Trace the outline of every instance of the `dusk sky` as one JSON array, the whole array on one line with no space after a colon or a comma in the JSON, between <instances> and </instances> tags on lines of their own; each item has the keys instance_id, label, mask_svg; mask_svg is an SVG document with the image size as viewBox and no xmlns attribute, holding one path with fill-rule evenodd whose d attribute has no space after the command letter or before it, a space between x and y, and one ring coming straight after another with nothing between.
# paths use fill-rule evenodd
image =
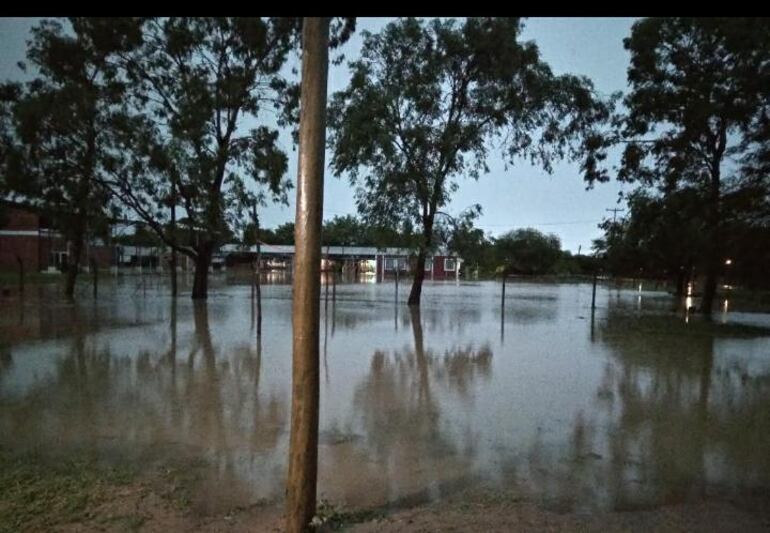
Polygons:
<instances>
[{"instance_id":1,"label":"dusk sky","mask_svg":"<svg viewBox=\"0 0 770 533\"><path fill-rule=\"evenodd\" d=\"M476 225L495 236L514 228L532 227L561 237L563 248L575 252L582 246L582 253L589 252L592 239L602 235L596 225L606 216L612 216L605 209L616 207L620 186L615 183L599 184L587 191L577 163L558 163L550 175L524 161L506 170L500 156L492 150L488 163L490 172L478 181L460 179L460 188L450 205L444 210L454 214L475 203L482 204L483 214ZM585 75L592 79L600 94L608 95L613 92L625 90L629 56L622 46L622 39L629 35L634 18L534 18L526 20L523 38L537 42L543 58L556 73L571 73ZM19 71L16 63L23 59L29 30L38 19L16 19L0 18L0 79L19 79ZM346 178L336 178L329 169L326 175L324 205L324 218L355 213L354 192ZM359 18L357 32L343 48L347 60L357 56L362 41L360 30L378 31L391 19L377 18ZM269 206L262 211L262 225L272 227L294 219L294 191L291 192L289 206ZM347 82L347 62L330 68L329 93L342 89ZM296 163L297 151L293 151L289 134L282 136L282 146L290 156L289 177L296 183Z\"/></svg>"}]
</instances>

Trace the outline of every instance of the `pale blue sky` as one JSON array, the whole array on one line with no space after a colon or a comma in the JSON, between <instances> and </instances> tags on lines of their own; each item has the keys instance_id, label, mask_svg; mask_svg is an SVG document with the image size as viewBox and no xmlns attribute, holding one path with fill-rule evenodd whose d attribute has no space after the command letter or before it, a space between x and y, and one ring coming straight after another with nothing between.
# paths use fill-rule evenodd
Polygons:
<instances>
[{"instance_id":1,"label":"pale blue sky","mask_svg":"<svg viewBox=\"0 0 770 533\"><path fill-rule=\"evenodd\" d=\"M474 203L481 203L484 212L477 225L494 236L511 229L528 226L557 234L562 240L563 248L576 252L581 245L584 254L590 249L591 239L602 235L596 224L607 214L606 209L616 207L620 187L617 183L599 184L587 192L577 164L567 163L556 165L551 175L525 162L505 170L501 159L494 152L489 160L490 173L477 181L464 180L447 211L455 213ZM524 38L538 43L543 58L556 73L572 73L585 75L593 80L598 91L606 95L626 88L626 71L629 57L622 45L623 38L629 35L633 18L533 18L525 21ZM16 63L24 58L25 42L36 19L16 19L0 18L0 79L19 78L19 73ZM324 195L324 219L355 212L354 192L345 178L339 179L327 172ZM289 206L271 206L263 210L262 221L269 228L294 218L294 199L292 193ZM343 88L347 81L347 66L331 66L329 77L329 94ZM376 32L391 19L376 18L360 18L357 29ZM288 135L282 135L282 143L290 158L289 175L296 182L296 152L292 148ZM343 48L346 58L354 58L360 49L361 37L358 31Z\"/></svg>"}]
</instances>

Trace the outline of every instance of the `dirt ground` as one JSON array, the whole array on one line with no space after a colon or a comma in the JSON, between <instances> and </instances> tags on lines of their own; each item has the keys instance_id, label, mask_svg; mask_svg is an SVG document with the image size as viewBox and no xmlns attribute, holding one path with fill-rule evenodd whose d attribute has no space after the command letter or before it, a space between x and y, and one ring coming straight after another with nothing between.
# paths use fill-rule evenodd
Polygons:
<instances>
[{"instance_id":1,"label":"dirt ground","mask_svg":"<svg viewBox=\"0 0 770 533\"><path fill-rule=\"evenodd\" d=\"M238 490L212 489L204 474L204 465L188 461L158 464L139 470L125 465L100 462L87 455L58 459L6 453L0 453L0 533L21 531L108 532L140 531L166 533L175 531L214 532L279 532L284 529L283 505L279 502L251 502L247 499L236 497ZM554 511L511 491L460 488L439 502L422 504L414 500L397 509L345 509L320 501L317 518L319 531L343 530L364 533L396 532L509 531L595 531L599 532L770 531L770 494L755 491L730 500L713 498L644 510L584 513Z\"/></svg>"},{"instance_id":2,"label":"dirt ground","mask_svg":"<svg viewBox=\"0 0 770 533\"><path fill-rule=\"evenodd\" d=\"M342 530L361 533L482 531L487 532L527 531L668 532L700 531L731 532L770 531L770 518L767 513L750 512L726 501L707 501L663 507L651 510L584 514L551 512L534 503L523 501L513 496L486 493L457 495L450 500L391 512L358 513L327 511L320 531ZM121 488L100 505L90 510L88 519L54 527L58 531L136 531L159 532L180 531L277 532L283 530L283 506L272 504L235 509L224 515L202 515L192 507L177 506L151 487L133 484Z\"/></svg>"}]
</instances>

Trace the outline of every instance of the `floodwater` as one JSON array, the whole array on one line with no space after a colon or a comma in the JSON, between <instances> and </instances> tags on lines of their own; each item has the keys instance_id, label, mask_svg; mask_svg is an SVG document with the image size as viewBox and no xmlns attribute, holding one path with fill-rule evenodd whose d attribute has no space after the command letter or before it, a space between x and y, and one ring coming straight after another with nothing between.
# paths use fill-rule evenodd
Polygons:
<instances>
[{"instance_id":1,"label":"floodwater","mask_svg":"<svg viewBox=\"0 0 770 533\"><path fill-rule=\"evenodd\" d=\"M439 499L462 487L513 488L553 509L583 512L645 508L714 496L770 495L770 329L770 315L721 309L710 326L697 316L674 312L668 294L598 287L596 314L591 320L591 284L508 283L503 310L499 283L426 283L421 311L413 312L404 304L410 286L402 282L397 304L393 284L340 284L321 301L319 496L338 504L359 507L399 506ZM86 293L76 306L59 300L44 287L28 293L22 307L16 299L0 301L0 446L58 452L85 449L145 462L184 457L205 465L195 504L209 510L261 502L282 502L289 436L291 360L291 286L263 285L263 336L257 342L250 288L218 281L206 304L195 305L184 295L173 304L166 287L137 288L136 281L102 283L96 304Z\"/></svg>"}]
</instances>

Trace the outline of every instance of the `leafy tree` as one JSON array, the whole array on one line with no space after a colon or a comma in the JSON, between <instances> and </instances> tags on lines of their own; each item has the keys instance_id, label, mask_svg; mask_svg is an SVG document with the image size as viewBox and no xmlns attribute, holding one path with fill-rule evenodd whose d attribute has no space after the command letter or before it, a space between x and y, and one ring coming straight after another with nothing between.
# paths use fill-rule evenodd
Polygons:
<instances>
[{"instance_id":1,"label":"leafy tree","mask_svg":"<svg viewBox=\"0 0 770 533\"><path fill-rule=\"evenodd\" d=\"M508 232L496 239L494 246L498 264L504 275L512 273L535 275L551 273L554 267L561 257L561 244L559 238L553 234L547 235L533 228L525 228Z\"/></svg>"},{"instance_id":2,"label":"leafy tree","mask_svg":"<svg viewBox=\"0 0 770 533\"><path fill-rule=\"evenodd\" d=\"M703 219L707 238L702 253L706 276L702 307L704 314L710 314L723 257L725 195L739 193L741 189L767 179L768 133L768 115L770 104L767 91L770 81L767 65L770 60L770 26L766 20L754 18L648 18L635 23L623 46L632 54L628 77L631 89L624 102L629 112L624 116L622 136L627 143L618 179L658 185L667 191L689 186L697 189L702 199Z\"/></svg>"},{"instance_id":3,"label":"leafy tree","mask_svg":"<svg viewBox=\"0 0 770 533\"><path fill-rule=\"evenodd\" d=\"M549 169L554 157L577 156L585 149L589 151L582 168L592 177L603 154L592 150L598 147L592 126L607 115L607 107L595 100L589 80L573 76L555 76L540 59L536 45L517 41L523 26L518 19L471 18L464 22L435 20L424 22L410 18L389 24L380 34L365 33L360 59L349 64L352 76L347 88L333 96L329 117L333 151L332 166L337 174L348 173L352 183L358 183L357 203L364 220L372 224L395 227L408 223L419 230L417 266L408 304L419 305L426 255L434 243L434 224L437 211L449 202L460 177L478 178L487 169L485 164L491 141L500 140L509 161L525 156Z\"/></svg>"},{"instance_id":4,"label":"leafy tree","mask_svg":"<svg viewBox=\"0 0 770 533\"><path fill-rule=\"evenodd\" d=\"M366 229L363 223L358 220L354 215L346 215L344 216L336 216L331 220L325 222L322 231L322 245L343 246L360 246L365 245L367 240Z\"/></svg>"},{"instance_id":5,"label":"leafy tree","mask_svg":"<svg viewBox=\"0 0 770 533\"><path fill-rule=\"evenodd\" d=\"M293 245L294 243L295 226L294 222L288 222L275 228L274 232L275 238L275 242L270 244L276 244Z\"/></svg>"},{"instance_id":6,"label":"leafy tree","mask_svg":"<svg viewBox=\"0 0 770 533\"><path fill-rule=\"evenodd\" d=\"M628 215L616 222L606 220L600 225L605 231L605 237L596 241L595 246L603 256L605 267L615 275L637 276L641 273L648 277L669 278L675 283L677 295L682 295L691 275L694 266L700 268L699 251L705 245L703 220L700 216L702 200L697 190L690 188L672 191L666 194L652 194L645 188L639 188L628 195Z\"/></svg>"},{"instance_id":7,"label":"leafy tree","mask_svg":"<svg viewBox=\"0 0 770 533\"><path fill-rule=\"evenodd\" d=\"M245 127L246 122L262 120L267 111L278 111L280 125L287 124L296 99L295 89L282 77L281 70L293 45L296 28L296 19L222 18L169 18L144 20L141 25L142 43L137 48L119 56L121 71L132 88L132 103L140 110L123 124L126 151L115 154L111 178L107 183L113 192L151 227L167 245L195 260L195 273L192 294L193 299L207 298L208 270L214 250L230 238L230 230L240 228L246 213L269 200L286 202L290 183L286 178L287 156L277 145L278 131L267 126ZM165 223L177 209L185 214L188 237L184 243L176 240Z\"/></svg>"},{"instance_id":8,"label":"leafy tree","mask_svg":"<svg viewBox=\"0 0 770 533\"><path fill-rule=\"evenodd\" d=\"M99 184L106 171L108 155L114 146L113 125L125 111L125 87L110 60L113 54L131 48L139 37L129 20L121 19L71 18L67 29L62 21L45 20L33 29L27 52L27 62L35 67L36 75L32 81L22 84L8 84L2 89L3 111L0 157L8 189L38 207L49 216L72 246L65 286L66 297L72 298L87 234L104 225L112 212L107 192Z\"/></svg>"}]
</instances>

